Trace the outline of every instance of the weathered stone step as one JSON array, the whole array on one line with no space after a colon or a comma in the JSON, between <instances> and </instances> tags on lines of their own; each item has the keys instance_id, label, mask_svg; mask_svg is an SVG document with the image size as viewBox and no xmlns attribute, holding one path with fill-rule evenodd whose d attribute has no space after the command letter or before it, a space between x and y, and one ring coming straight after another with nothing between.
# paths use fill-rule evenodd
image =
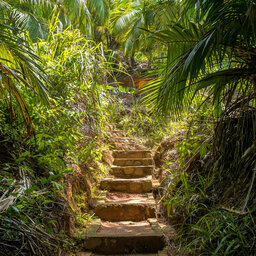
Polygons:
<instances>
[{"instance_id":1,"label":"weathered stone step","mask_svg":"<svg viewBox=\"0 0 256 256\"><path fill-rule=\"evenodd\" d=\"M101 196L97 201L95 209L95 214L103 220L112 221L140 221L145 220L149 218L155 218L155 202L152 194L141 194L115 193L103 192Z\"/></svg>"},{"instance_id":2,"label":"weathered stone step","mask_svg":"<svg viewBox=\"0 0 256 256\"><path fill-rule=\"evenodd\" d=\"M96 219L91 222L87 231L84 245L85 249L89 250L93 252L106 254L111 255L123 253L156 253L163 248L165 244L163 234L161 228L160 228L156 219L148 219L147 221L135 222L124 221L122 222L106 222Z\"/></svg>"},{"instance_id":3,"label":"weathered stone step","mask_svg":"<svg viewBox=\"0 0 256 256\"><path fill-rule=\"evenodd\" d=\"M151 254L146 253L140 254L135 253L129 254L114 254L116 255L111 254L111 255L116 256L168 256L168 249L165 249L161 251L158 251L158 253L153 253L155 254L149 253ZM106 254L102 255L104 254L97 254L89 252L79 252L75 255L78 256L106 256Z\"/></svg>"},{"instance_id":4,"label":"weathered stone step","mask_svg":"<svg viewBox=\"0 0 256 256\"><path fill-rule=\"evenodd\" d=\"M111 254L111 255L116 256L159 256L159 255L158 253L150 254L146 253L148 254L114 254L116 255ZM89 254L77 254L77 256L105 256L106 254L105 255L92 253L87 253ZM168 254L164 255L167 256L167 255Z\"/></svg>"},{"instance_id":5,"label":"weathered stone step","mask_svg":"<svg viewBox=\"0 0 256 256\"><path fill-rule=\"evenodd\" d=\"M127 137L112 137L111 140L113 143L138 143L135 139Z\"/></svg>"},{"instance_id":6,"label":"weathered stone step","mask_svg":"<svg viewBox=\"0 0 256 256\"><path fill-rule=\"evenodd\" d=\"M126 136L124 132L119 130L112 130L112 134L114 134L114 135L119 137L120 136L126 137L124 136Z\"/></svg>"},{"instance_id":7,"label":"weathered stone step","mask_svg":"<svg viewBox=\"0 0 256 256\"><path fill-rule=\"evenodd\" d=\"M137 145L137 143L125 142L114 142L113 145L117 147L119 146L122 147L120 146L125 146L136 147Z\"/></svg>"},{"instance_id":8,"label":"weathered stone step","mask_svg":"<svg viewBox=\"0 0 256 256\"><path fill-rule=\"evenodd\" d=\"M128 143L125 142L121 143L113 143L113 146L118 150L145 150L146 148L146 147L139 144L133 143Z\"/></svg>"},{"instance_id":9,"label":"weathered stone step","mask_svg":"<svg viewBox=\"0 0 256 256\"><path fill-rule=\"evenodd\" d=\"M107 190L111 192L117 192L136 193L148 193L152 191L152 176L148 176L144 178L128 179L116 178L112 177L108 177L104 179L101 180L100 185L100 189L105 190Z\"/></svg>"},{"instance_id":10,"label":"weathered stone step","mask_svg":"<svg viewBox=\"0 0 256 256\"><path fill-rule=\"evenodd\" d=\"M135 158L137 159L131 158L132 159L126 158L114 158L113 165L116 166L151 166L155 163L154 162L152 158Z\"/></svg>"},{"instance_id":11,"label":"weathered stone step","mask_svg":"<svg viewBox=\"0 0 256 256\"><path fill-rule=\"evenodd\" d=\"M116 177L121 178L138 178L147 176L152 174L153 170L154 170L154 166L112 166L110 172L110 174Z\"/></svg>"},{"instance_id":12,"label":"weathered stone step","mask_svg":"<svg viewBox=\"0 0 256 256\"><path fill-rule=\"evenodd\" d=\"M116 158L152 158L152 156L151 151L143 150L114 150L113 153L113 157Z\"/></svg>"},{"instance_id":13,"label":"weathered stone step","mask_svg":"<svg viewBox=\"0 0 256 256\"><path fill-rule=\"evenodd\" d=\"M158 253L150 254L152 253L148 254L149 253L137 254L138 253L134 254L135 253L129 254L114 254L116 255L111 254L111 255L116 256L168 256L167 250L162 250L164 251L159 251ZM106 256L106 253L105 255L101 254L98 254L86 252L79 252L75 255L78 256Z\"/></svg>"}]
</instances>

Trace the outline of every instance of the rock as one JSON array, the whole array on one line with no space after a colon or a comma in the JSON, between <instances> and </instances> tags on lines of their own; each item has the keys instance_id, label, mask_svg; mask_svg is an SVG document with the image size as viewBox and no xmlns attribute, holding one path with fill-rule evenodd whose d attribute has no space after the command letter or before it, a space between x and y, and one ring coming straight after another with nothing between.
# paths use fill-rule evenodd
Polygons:
<instances>
[{"instance_id":1,"label":"rock","mask_svg":"<svg viewBox=\"0 0 256 256\"><path fill-rule=\"evenodd\" d=\"M132 174L134 172L134 168L130 167L131 168L125 168L124 171L125 174L128 175Z\"/></svg>"},{"instance_id":2,"label":"rock","mask_svg":"<svg viewBox=\"0 0 256 256\"><path fill-rule=\"evenodd\" d=\"M94 219L90 224L86 234L85 249L92 250L94 255L103 254L110 255L123 254L128 255L135 252L153 256L154 255L145 253L151 253L158 254L158 251L163 249L165 245L163 233L155 217L155 202L152 193L152 179L151 175L154 169L154 163L151 152L146 150L137 150L138 147L133 140L126 138L118 137L110 138L116 146L123 150L114 150L112 154L114 158L109 177L102 179L100 183L100 188L105 190L97 200L95 208L95 214L102 219ZM114 133L120 137L122 135L119 131ZM87 256L87 254L80 254L79 256ZM138 256L143 254L133 254ZM157 182L154 181L154 187Z\"/></svg>"},{"instance_id":3,"label":"rock","mask_svg":"<svg viewBox=\"0 0 256 256\"><path fill-rule=\"evenodd\" d=\"M130 183L130 187L129 185L130 189L130 191L134 193L140 193L141 191L141 187L144 185L140 183Z\"/></svg>"}]
</instances>

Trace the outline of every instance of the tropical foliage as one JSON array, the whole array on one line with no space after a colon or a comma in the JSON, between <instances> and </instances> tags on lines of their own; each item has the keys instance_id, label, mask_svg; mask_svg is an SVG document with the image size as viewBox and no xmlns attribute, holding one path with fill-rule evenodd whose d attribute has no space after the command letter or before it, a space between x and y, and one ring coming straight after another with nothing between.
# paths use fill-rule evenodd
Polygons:
<instances>
[{"instance_id":1,"label":"tropical foliage","mask_svg":"<svg viewBox=\"0 0 256 256\"><path fill-rule=\"evenodd\" d=\"M20 89L20 86L26 86L30 90L39 95L45 101L47 101L47 91L44 84L47 82L44 72L40 64L40 60L33 52L28 42L24 38L24 33L22 36L22 31L15 27L4 24L0 24L0 43L1 41L0 50L0 80L1 96L10 112L10 118L12 119L15 114L13 106L13 101L15 100L20 108L23 117L29 131L31 130L29 112L28 107L22 96Z\"/></svg>"},{"instance_id":2,"label":"tropical foliage","mask_svg":"<svg viewBox=\"0 0 256 256\"><path fill-rule=\"evenodd\" d=\"M166 29L154 32L154 36L168 46L166 67L165 65L158 73L162 75L158 78L146 89L152 93L148 100L150 104L155 103L157 108L166 114L170 112L174 114L189 108L191 102L198 94L203 96L205 100L210 99L215 106L216 111L220 113L221 103L224 103L226 112L232 106L250 105L250 102L255 99L254 65L255 39L255 30L254 32L255 18L254 16L255 8L253 1L198 1L195 6L193 1L187 1L184 13L192 10L192 14L187 16L183 15L179 21L166 24Z\"/></svg>"},{"instance_id":3,"label":"tropical foliage","mask_svg":"<svg viewBox=\"0 0 256 256\"><path fill-rule=\"evenodd\" d=\"M117 10L113 15L113 33L118 41L124 42L124 54L130 53L132 57L132 65L134 65L134 57L135 51L141 49L141 43L147 36L144 31L149 28L154 22L155 15L154 8L156 2L152 1L121 1ZM146 46L144 40L143 48L148 48L147 50L152 52L152 40L146 40L147 44Z\"/></svg>"},{"instance_id":4,"label":"tropical foliage","mask_svg":"<svg viewBox=\"0 0 256 256\"><path fill-rule=\"evenodd\" d=\"M102 26L108 21L109 11L109 6L106 0L97 1L93 0L86 1L82 0L76 1L74 0L57 2L53 0L26 0L18 1L0 0L1 11L8 17L9 22L13 22L17 25L22 26L30 32L31 38L35 40L38 38L46 38L49 31L48 22L56 9L60 11L59 23L58 30L64 29L71 25L75 28L77 28L84 34L93 38L98 26Z\"/></svg>"},{"instance_id":5,"label":"tropical foliage","mask_svg":"<svg viewBox=\"0 0 256 256\"><path fill-rule=\"evenodd\" d=\"M175 242L177 253L196 255L254 255L255 227L255 195L256 113L255 109L256 89L256 31L256 6L253 0L166 0L122 0L118 1L96 0L0 0L0 227L0 255L60 255L64 252L75 253L81 237L75 227L83 229L92 217L89 207L98 179L106 173L104 152L110 149L108 128L113 127L124 130L128 135L140 138L146 146L155 149L156 177L163 179L159 202L164 217L177 225L178 231ZM133 76L135 72L147 73L147 83L140 91L135 88L122 88L116 79L129 71ZM147 59L147 70L141 67ZM126 57L131 58L128 65Z\"/></svg>"},{"instance_id":6,"label":"tropical foliage","mask_svg":"<svg viewBox=\"0 0 256 256\"><path fill-rule=\"evenodd\" d=\"M79 30L69 28L58 33L61 21L59 17L60 13L57 9L52 9L53 14L48 25L48 37L32 44L27 32L5 16L1 21L0 39L1 43L0 74L1 97L0 102L0 139L1 143L0 158L0 189L1 193L0 214L1 230L0 255L53 255L60 253L66 245L71 246L71 242L56 223L74 210L74 202L67 201L64 181L72 171L76 163L83 162L87 169L94 167L94 176L104 173L104 166L99 161L103 147L98 144L96 137L105 133L107 117L104 113L105 103L103 99L107 88L105 84L107 77L111 75L111 65L108 63L102 43L96 43L92 40L87 40ZM77 208L73 217L84 224L90 216L85 212L80 216ZM68 214L63 208L65 204L70 209ZM52 232L59 233L59 238L54 237ZM24 126L24 120L28 126Z\"/></svg>"}]
</instances>

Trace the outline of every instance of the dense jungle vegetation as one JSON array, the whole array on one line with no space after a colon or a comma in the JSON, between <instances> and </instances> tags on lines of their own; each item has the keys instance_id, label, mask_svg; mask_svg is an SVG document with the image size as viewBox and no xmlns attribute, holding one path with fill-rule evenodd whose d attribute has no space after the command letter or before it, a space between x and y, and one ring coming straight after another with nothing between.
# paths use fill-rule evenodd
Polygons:
<instances>
[{"instance_id":1,"label":"dense jungle vegetation","mask_svg":"<svg viewBox=\"0 0 256 256\"><path fill-rule=\"evenodd\" d=\"M169 239L169 250L177 255L256 255L256 183L255 178L256 160L256 3L252 0L56 0L0 0L0 255L75 255L83 238L82 230L92 218L92 201L97 189L97 181L108 172L109 162L111 129L119 129L141 140L149 148L155 152L156 176L161 182L159 192L162 215L178 233Z\"/></svg>"}]
</instances>

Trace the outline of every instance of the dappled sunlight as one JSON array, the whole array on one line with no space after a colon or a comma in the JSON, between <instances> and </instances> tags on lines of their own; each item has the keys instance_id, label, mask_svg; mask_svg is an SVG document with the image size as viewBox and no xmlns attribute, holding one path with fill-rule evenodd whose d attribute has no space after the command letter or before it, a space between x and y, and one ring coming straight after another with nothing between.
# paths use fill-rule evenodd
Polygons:
<instances>
[{"instance_id":1,"label":"dappled sunlight","mask_svg":"<svg viewBox=\"0 0 256 256\"><path fill-rule=\"evenodd\" d=\"M0 0L0 255L43 256L145 255L152 256L210 255L223 256L255 256L256 163L256 5L253 0L168 0L164 1L156 0Z\"/></svg>"}]
</instances>

